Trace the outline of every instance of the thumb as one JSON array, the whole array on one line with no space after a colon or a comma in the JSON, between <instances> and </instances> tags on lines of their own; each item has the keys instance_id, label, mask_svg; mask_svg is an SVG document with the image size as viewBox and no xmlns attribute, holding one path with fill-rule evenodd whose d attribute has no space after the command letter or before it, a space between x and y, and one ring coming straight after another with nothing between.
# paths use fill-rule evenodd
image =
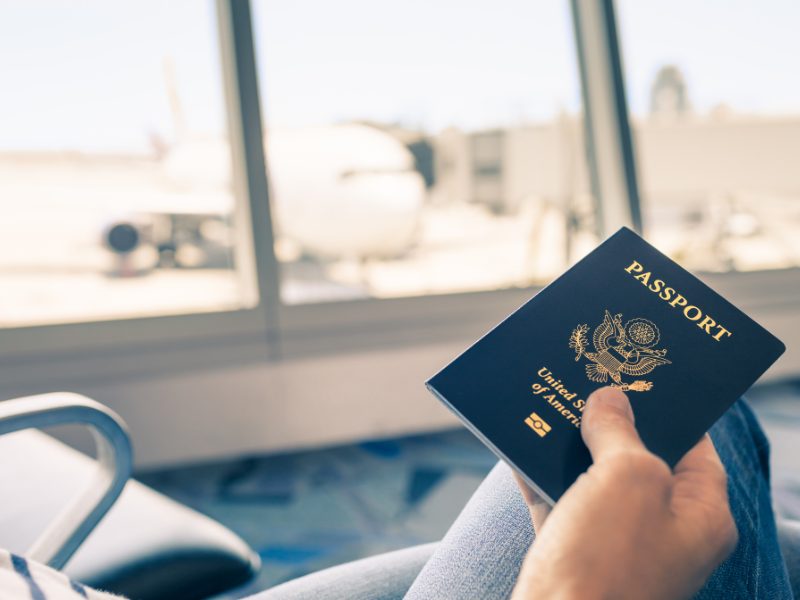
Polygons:
<instances>
[{"instance_id":1,"label":"thumb","mask_svg":"<svg viewBox=\"0 0 800 600\"><path fill-rule=\"evenodd\" d=\"M605 387L594 392L589 396L581 424L581 432L583 439L591 454L594 462L602 460L605 456L621 452L645 448L634 426L634 416L627 396L617 388Z\"/></svg>"}]
</instances>

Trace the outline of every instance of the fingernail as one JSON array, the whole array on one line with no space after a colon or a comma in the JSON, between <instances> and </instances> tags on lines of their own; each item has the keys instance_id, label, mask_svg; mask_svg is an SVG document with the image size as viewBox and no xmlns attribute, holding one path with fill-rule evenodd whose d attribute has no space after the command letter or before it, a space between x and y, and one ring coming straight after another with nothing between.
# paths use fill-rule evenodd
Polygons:
<instances>
[{"instance_id":1,"label":"fingernail","mask_svg":"<svg viewBox=\"0 0 800 600\"><path fill-rule=\"evenodd\" d=\"M607 386L594 391L588 398L588 406L601 404L624 413L633 421L634 415L629 400L624 392L614 387Z\"/></svg>"}]
</instances>

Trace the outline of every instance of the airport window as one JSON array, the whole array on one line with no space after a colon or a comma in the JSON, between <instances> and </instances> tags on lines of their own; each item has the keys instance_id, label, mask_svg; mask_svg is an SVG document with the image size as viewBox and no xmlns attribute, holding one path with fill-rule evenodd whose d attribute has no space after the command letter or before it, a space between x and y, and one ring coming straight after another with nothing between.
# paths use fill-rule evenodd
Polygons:
<instances>
[{"instance_id":1,"label":"airport window","mask_svg":"<svg viewBox=\"0 0 800 600\"><path fill-rule=\"evenodd\" d=\"M644 226L649 239L689 269L722 272L787 268L800 265L800 173L795 165L800 149L800 90L794 74L800 45L796 30L800 7L794 3L775 0L757 3L739 2L728 4L674 0L643 3L630 0L618 0L617 10L626 70L625 77L639 172Z\"/></svg>"},{"instance_id":2,"label":"airport window","mask_svg":"<svg viewBox=\"0 0 800 600\"><path fill-rule=\"evenodd\" d=\"M281 298L287 305L362 298L387 298L531 286L550 280L596 243L581 120L581 95L568 2L511 1L470 3L436 2L298 1L255 0L253 9L277 257L281 264Z\"/></svg>"},{"instance_id":3,"label":"airport window","mask_svg":"<svg viewBox=\"0 0 800 600\"><path fill-rule=\"evenodd\" d=\"M231 161L214 2L105 2L98 0L78 3L38 0L3 5L0 21L0 73L4 87L0 99L0 279L0 326L13 327L243 309L259 303L252 277L243 267L237 227L232 218L235 200L231 184Z\"/></svg>"}]
</instances>

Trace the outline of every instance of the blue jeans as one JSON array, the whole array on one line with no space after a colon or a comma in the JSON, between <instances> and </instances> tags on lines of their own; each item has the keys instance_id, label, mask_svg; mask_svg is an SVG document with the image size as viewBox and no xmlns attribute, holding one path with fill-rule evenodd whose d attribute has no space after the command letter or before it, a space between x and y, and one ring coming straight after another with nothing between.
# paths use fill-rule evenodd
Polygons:
<instances>
[{"instance_id":1,"label":"blue jeans","mask_svg":"<svg viewBox=\"0 0 800 600\"><path fill-rule=\"evenodd\" d=\"M505 599L511 594L524 556L535 537L528 512L508 467L501 463L495 467L473 496L441 542L350 563L293 581L253 597L252 600L296 600L306 598L316 600L463 599ZM727 471L731 509L739 531L739 542L735 551L713 574L696 599L792 599L793 594L778 538L769 487L769 444L755 417L745 402L740 399L711 430L711 436ZM794 546L800 539L800 528L793 528L787 535Z\"/></svg>"}]
</instances>

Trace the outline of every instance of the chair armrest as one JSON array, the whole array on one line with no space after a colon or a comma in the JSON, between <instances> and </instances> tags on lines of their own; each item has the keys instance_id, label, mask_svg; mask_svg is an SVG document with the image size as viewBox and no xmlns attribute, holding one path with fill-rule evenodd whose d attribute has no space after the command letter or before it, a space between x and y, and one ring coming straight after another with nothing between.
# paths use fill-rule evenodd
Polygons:
<instances>
[{"instance_id":1,"label":"chair armrest","mask_svg":"<svg viewBox=\"0 0 800 600\"><path fill-rule=\"evenodd\" d=\"M120 417L103 405L78 394L60 392L21 398L0 402L0 435L24 429L48 427L67 424L77 424L87 426L92 432L96 446L98 467L89 487L70 503L44 531L25 554L32 559L45 563L54 568L61 569L118 498L131 474L132 466L132 451L126 427Z\"/></svg>"}]
</instances>

